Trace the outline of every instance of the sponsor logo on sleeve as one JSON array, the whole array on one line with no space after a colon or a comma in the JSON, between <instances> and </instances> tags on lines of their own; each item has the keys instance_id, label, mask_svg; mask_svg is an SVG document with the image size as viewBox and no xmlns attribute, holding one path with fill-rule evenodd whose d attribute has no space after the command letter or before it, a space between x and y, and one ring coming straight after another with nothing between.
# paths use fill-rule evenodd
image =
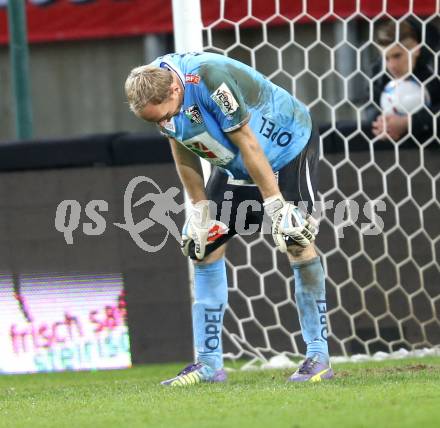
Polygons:
<instances>
[{"instance_id":1,"label":"sponsor logo on sleeve","mask_svg":"<svg viewBox=\"0 0 440 428\"><path fill-rule=\"evenodd\" d=\"M189 73L191 74L185 74L185 83L194 84L196 85L199 84L201 79L199 75L197 74L193 74Z\"/></svg>"},{"instance_id":2,"label":"sponsor logo on sleeve","mask_svg":"<svg viewBox=\"0 0 440 428\"><path fill-rule=\"evenodd\" d=\"M219 106L224 115L229 117L232 114L239 108L239 105L228 86L223 82L211 95L211 97L215 103Z\"/></svg>"},{"instance_id":3,"label":"sponsor logo on sleeve","mask_svg":"<svg viewBox=\"0 0 440 428\"><path fill-rule=\"evenodd\" d=\"M189 119L192 124L197 124L199 125L203 123L203 119L199 108L197 105L193 105L184 110L185 116Z\"/></svg>"}]
</instances>

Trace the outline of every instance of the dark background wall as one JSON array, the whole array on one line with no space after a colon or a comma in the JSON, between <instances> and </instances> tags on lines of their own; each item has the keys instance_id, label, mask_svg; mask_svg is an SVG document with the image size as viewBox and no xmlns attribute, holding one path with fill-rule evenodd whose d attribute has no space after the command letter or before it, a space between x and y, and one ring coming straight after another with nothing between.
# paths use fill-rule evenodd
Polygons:
<instances>
[{"instance_id":1,"label":"dark background wall","mask_svg":"<svg viewBox=\"0 0 440 428\"><path fill-rule=\"evenodd\" d=\"M190 298L187 262L174 238L170 237L162 250L155 253L146 253L135 244L128 232L114 226L113 222L124 223L123 197L125 189L130 180L137 176L148 176L160 185L163 191L173 186L179 186L176 171L171 163L164 163L126 166L99 166L7 172L0 173L0 271L22 274L32 272L77 272L81 273L112 272L122 273L125 282L132 356L134 363L184 360L192 358L192 339L190 315ZM81 204L82 210L79 228L73 234L74 245L67 245L62 234L55 229L55 215L58 204L65 199L76 200ZM107 224L104 234L98 236L87 236L82 231L82 223L91 221L84 213L85 205L92 199L108 201L109 212L102 212ZM159 244L165 237L164 229L157 224L140 235L151 245ZM150 184L139 185L133 197L133 203L149 192L157 192ZM150 206L146 204L132 210L136 222L147 217ZM174 217L180 226L183 222L183 214ZM177 199L182 204L183 198L181 193Z\"/></svg>"}]
</instances>

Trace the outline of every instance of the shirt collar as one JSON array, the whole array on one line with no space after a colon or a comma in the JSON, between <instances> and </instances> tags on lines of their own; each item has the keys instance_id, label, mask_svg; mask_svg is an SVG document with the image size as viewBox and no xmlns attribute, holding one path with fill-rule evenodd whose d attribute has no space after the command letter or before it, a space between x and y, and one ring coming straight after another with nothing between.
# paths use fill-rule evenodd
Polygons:
<instances>
[{"instance_id":1,"label":"shirt collar","mask_svg":"<svg viewBox=\"0 0 440 428\"><path fill-rule=\"evenodd\" d=\"M164 60L160 62L160 68L166 68L172 71L177 75L184 90L185 90L185 79L183 74L180 70L172 61L168 60Z\"/></svg>"}]
</instances>

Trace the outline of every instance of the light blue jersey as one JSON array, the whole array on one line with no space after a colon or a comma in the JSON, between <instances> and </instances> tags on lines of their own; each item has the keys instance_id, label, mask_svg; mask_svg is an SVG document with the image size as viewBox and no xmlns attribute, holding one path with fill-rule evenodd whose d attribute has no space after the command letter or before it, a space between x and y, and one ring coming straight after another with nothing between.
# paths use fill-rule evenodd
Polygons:
<instances>
[{"instance_id":1,"label":"light blue jersey","mask_svg":"<svg viewBox=\"0 0 440 428\"><path fill-rule=\"evenodd\" d=\"M218 54L208 53L190 53L186 54L170 54L156 59L152 65L172 70L177 74L184 88L184 98L180 113L172 118L161 130L167 136L173 138L198 155L211 163L224 169L236 179L247 179L249 176L238 148L228 139L228 132L236 130L247 123L255 134L273 170L278 171L300 153L307 143L311 134L312 122L307 107L286 91L272 83L254 69L242 63Z\"/></svg>"}]
</instances>

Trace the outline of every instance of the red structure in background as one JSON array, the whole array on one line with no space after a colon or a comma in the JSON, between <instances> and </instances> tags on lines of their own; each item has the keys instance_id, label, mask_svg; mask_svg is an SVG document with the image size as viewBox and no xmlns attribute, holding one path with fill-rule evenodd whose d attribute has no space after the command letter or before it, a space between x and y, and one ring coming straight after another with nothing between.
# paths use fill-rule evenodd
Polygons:
<instances>
[{"instance_id":1,"label":"red structure in background","mask_svg":"<svg viewBox=\"0 0 440 428\"><path fill-rule=\"evenodd\" d=\"M132 36L155 33L172 32L172 13L171 0L92 0L88 2L76 3L72 0L52 0L46 4L38 5L27 2L28 35L30 42L45 42ZM221 21L220 0L201 0L204 25L215 23L217 28L228 27L230 23L244 20L239 24L243 27L259 24L258 20L266 21L271 25L279 25L294 19L300 22L306 22L312 19L335 19L335 16L346 18L361 13L370 18L387 14L396 17L407 14L410 10L410 0L333 0L333 11L330 10L330 0L307 0L306 10L303 10L303 0L279 0L279 15L276 14L275 0L254 0L252 11L247 10L247 0L225 0L224 15ZM435 0L413 0L413 13L423 17L437 13ZM0 9L0 43L7 43L8 37L6 7Z\"/></svg>"}]
</instances>

